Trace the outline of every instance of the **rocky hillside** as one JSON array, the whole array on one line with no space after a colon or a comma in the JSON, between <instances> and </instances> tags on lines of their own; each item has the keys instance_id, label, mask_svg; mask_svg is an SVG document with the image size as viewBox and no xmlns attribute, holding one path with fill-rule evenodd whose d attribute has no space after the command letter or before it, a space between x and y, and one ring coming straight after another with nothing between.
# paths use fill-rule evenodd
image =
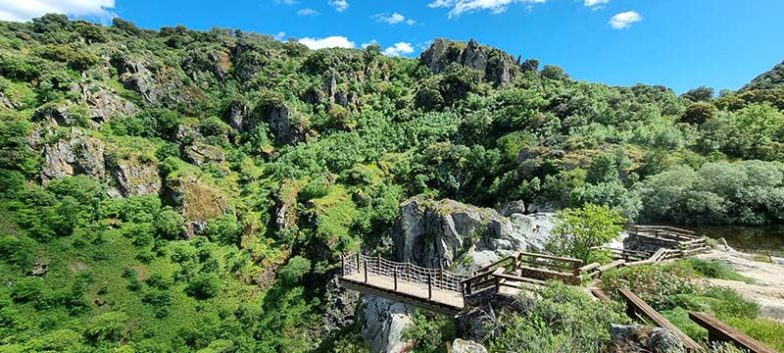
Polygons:
<instances>
[{"instance_id":1,"label":"rocky hillside","mask_svg":"<svg viewBox=\"0 0 784 353\"><path fill-rule=\"evenodd\" d=\"M296 41L280 42L268 36L234 30L192 31L179 26L150 31L118 18L108 27L50 14L27 23L0 23L0 279L0 351L293 352L363 349L361 311L354 311L357 300L328 285L339 264L339 253L357 251L463 268L510 250L540 246L548 223L543 213L589 203L606 205L632 220L750 224L782 222L784 179L784 116L780 91L757 82L740 92L698 99L658 86L615 87L572 80L561 68L514 56L473 41L465 43L439 39L417 59L385 57L378 48L310 50Z\"/></svg>"}]
</instances>

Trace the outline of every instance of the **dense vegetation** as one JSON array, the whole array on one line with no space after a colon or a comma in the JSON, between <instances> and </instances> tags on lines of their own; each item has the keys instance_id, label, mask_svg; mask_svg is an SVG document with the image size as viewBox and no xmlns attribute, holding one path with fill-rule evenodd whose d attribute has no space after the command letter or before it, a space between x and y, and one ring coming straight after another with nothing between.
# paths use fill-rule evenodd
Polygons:
<instances>
[{"instance_id":1,"label":"dense vegetation","mask_svg":"<svg viewBox=\"0 0 784 353\"><path fill-rule=\"evenodd\" d=\"M704 341L708 332L688 318L688 311L698 311L707 312L776 350L784 350L784 340L781 335L784 326L781 322L760 316L760 309L759 305L743 297L732 289L707 285L702 279L707 278L714 278L738 281L749 281L723 263L694 259L689 259L671 264L656 266L631 267L613 271L603 277L603 287L611 293L615 293L618 288L628 288L656 309L687 334L698 342Z\"/></svg>"},{"instance_id":2,"label":"dense vegetation","mask_svg":"<svg viewBox=\"0 0 784 353\"><path fill-rule=\"evenodd\" d=\"M279 42L267 36L221 29L198 33L179 26L149 32L117 18L109 28L50 14L29 23L0 23L0 280L0 352L56 351L215 352L297 352L360 347L352 332L333 333L322 326L326 283L335 270L340 252L386 245L401 200L419 193L491 207L521 199L542 209L605 205L628 220L752 224L780 223L784 215L784 113L784 92L780 72L763 75L738 92L724 92L716 99L711 89L699 88L678 97L668 88L653 86L614 87L571 80L559 67L512 67L510 81L501 83L447 58L436 72L418 60L385 57L375 45L362 50L330 49L312 51L297 42ZM537 334L535 330L507 333L513 342ZM498 50L487 49L493 62L508 60ZM450 42L448 53L459 52L466 44ZM541 344L565 345L564 337Z\"/></svg>"}]
</instances>

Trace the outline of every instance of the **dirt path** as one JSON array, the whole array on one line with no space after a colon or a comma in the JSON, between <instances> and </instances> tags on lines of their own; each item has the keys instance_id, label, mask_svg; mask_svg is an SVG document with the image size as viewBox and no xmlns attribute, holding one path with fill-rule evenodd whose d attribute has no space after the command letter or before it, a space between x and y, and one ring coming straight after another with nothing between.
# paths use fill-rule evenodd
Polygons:
<instances>
[{"instance_id":1,"label":"dirt path","mask_svg":"<svg viewBox=\"0 0 784 353\"><path fill-rule=\"evenodd\" d=\"M712 279L708 280L711 284L733 288L743 295L759 303L761 307L761 315L778 320L784 321L784 265L764 262L754 260L754 256L737 252L733 250L726 251L720 250L715 250L697 257L708 260L716 260L728 264L740 274L753 280L753 284L735 281Z\"/></svg>"}]
</instances>

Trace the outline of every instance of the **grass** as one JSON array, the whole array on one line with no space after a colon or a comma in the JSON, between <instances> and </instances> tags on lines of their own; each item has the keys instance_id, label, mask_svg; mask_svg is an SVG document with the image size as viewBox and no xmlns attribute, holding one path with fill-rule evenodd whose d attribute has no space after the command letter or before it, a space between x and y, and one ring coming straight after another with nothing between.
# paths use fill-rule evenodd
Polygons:
<instances>
[{"instance_id":1,"label":"grass","mask_svg":"<svg viewBox=\"0 0 784 353\"><path fill-rule=\"evenodd\" d=\"M683 262L683 263L689 267L694 271L703 277L743 282L752 284L753 280L740 274L727 264L713 260L706 260L694 258L691 258Z\"/></svg>"},{"instance_id":2,"label":"grass","mask_svg":"<svg viewBox=\"0 0 784 353\"><path fill-rule=\"evenodd\" d=\"M685 333L697 341L706 339L707 331L688 319L688 311L701 311L710 313L722 321L778 351L784 351L784 323L761 317L759 305L730 288L710 286L699 278L712 278L746 282L751 283L750 279L741 275L729 266L721 262L697 259L691 259L669 264L644 266L611 271L604 278L603 285L608 292L614 293L617 288L624 287L630 288Z\"/></svg>"}]
</instances>

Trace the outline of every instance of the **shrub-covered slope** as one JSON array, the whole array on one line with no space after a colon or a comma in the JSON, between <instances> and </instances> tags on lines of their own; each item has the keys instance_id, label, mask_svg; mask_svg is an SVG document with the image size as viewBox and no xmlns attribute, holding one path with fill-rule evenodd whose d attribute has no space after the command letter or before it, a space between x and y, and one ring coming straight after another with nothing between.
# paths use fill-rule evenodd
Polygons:
<instances>
[{"instance_id":1,"label":"shrub-covered slope","mask_svg":"<svg viewBox=\"0 0 784 353\"><path fill-rule=\"evenodd\" d=\"M698 89L679 97L663 86L614 87L572 80L562 69L520 59L481 44L438 40L418 59L383 57L379 48L310 50L297 42L279 42L268 36L221 29L203 32L177 27L146 31L118 18L108 28L51 14L25 24L0 22L0 250L2 254L0 300L0 351L103 351L116 348L141 352L192 351L312 351L351 337L324 329L325 284L334 272L340 253L362 248L386 250L399 202L418 193L491 207L520 199L537 209L569 207L590 203L609 205L631 220L761 224L782 222L784 205L784 141L781 90L765 84L713 98L710 90Z\"/></svg>"}]
</instances>

